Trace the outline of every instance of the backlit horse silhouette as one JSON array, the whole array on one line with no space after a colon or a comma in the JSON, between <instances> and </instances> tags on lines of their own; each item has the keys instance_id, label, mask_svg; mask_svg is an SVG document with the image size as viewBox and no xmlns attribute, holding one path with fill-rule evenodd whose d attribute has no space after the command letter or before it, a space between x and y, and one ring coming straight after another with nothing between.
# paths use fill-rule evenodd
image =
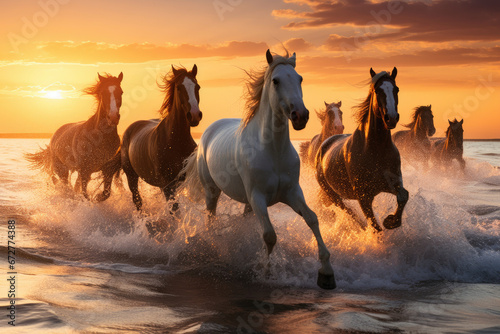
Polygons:
<instances>
[{"instance_id":1,"label":"backlit horse silhouette","mask_svg":"<svg viewBox=\"0 0 500 334\"><path fill-rule=\"evenodd\" d=\"M460 122L455 119L452 121L448 120L449 126L446 131L446 137L433 140L432 143L432 157L435 164L439 166L450 167L453 159L457 160L461 166L462 172L465 168L465 161L463 158L463 118Z\"/></svg>"},{"instance_id":2,"label":"backlit horse silhouette","mask_svg":"<svg viewBox=\"0 0 500 334\"><path fill-rule=\"evenodd\" d=\"M431 137L435 134L436 130L434 126L434 117L431 109L431 105L427 106L420 106L415 109L410 123L404 126L409 128L409 130L398 131L392 135L393 142L397 147L403 157L407 157L422 162L427 166L431 153L431 143L428 137Z\"/></svg>"},{"instance_id":3,"label":"backlit horse silhouette","mask_svg":"<svg viewBox=\"0 0 500 334\"><path fill-rule=\"evenodd\" d=\"M32 167L44 169L51 175L54 182L60 181L64 184L69 184L70 172L78 171L78 178L74 189L80 189L84 197L88 199L87 186L92 174L99 171L103 171L120 146L120 139L117 132L117 127L120 117L119 110L121 106L123 92L120 85L123 78L123 72L117 78L107 74L103 76L98 74L98 83L84 90L84 92L95 97L98 103L96 113L86 121L66 124L62 126L55 132L46 148L34 154L26 154L27 161L31 161ZM109 198L112 176L105 183L103 192L96 197L97 202Z\"/></svg>"}]
</instances>

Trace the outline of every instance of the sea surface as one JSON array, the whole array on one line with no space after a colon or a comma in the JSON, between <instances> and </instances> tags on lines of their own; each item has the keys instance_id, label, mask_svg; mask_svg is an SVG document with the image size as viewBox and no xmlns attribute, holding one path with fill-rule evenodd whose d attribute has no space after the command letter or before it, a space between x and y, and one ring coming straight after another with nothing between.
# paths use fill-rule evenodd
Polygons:
<instances>
[{"instance_id":1,"label":"sea surface","mask_svg":"<svg viewBox=\"0 0 500 334\"><path fill-rule=\"evenodd\" d=\"M316 286L318 264L316 242L304 221L289 208L279 203L269 209L279 242L268 260L259 225L254 215L242 216L243 206L223 196L219 202L217 226L209 231L205 226L203 205L191 202L180 194L180 210L174 216L160 191L141 182L140 186L145 212L137 214L126 183L114 185L111 197L103 203L88 202L68 189L54 186L45 174L30 169L22 156L48 144L46 139L0 139L0 333L396 333L500 333L500 142L465 142L466 171L462 174L454 163L447 171L419 169L403 160L403 175L410 197L403 215L403 227L378 234L363 228L364 218L354 219L335 207L325 207L318 199L318 187L311 169L302 168L301 183L308 203L318 215L323 236L329 249L337 283L336 290L322 290ZM374 206L378 218L383 218L395 209L396 201L393 195L383 194L377 197ZM15 264L8 262L8 241L15 241ZM15 301L15 327L8 325L11 301ZM92 195L97 195L100 181L96 175L89 188ZM347 203L360 215L359 205L352 201ZM15 237L8 233L15 225ZM13 288L16 299L8 297Z\"/></svg>"}]
</instances>

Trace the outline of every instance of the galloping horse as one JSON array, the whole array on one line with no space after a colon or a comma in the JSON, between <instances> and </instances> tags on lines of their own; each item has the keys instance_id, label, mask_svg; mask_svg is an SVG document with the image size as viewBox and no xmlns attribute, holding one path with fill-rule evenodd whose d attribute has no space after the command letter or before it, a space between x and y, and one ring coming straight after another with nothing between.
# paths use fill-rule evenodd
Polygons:
<instances>
[{"instance_id":1,"label":"galloping horse","mask_svg":"<svg viewBox=\"0 0 500 334\"><path fill-rule=\"evenodd\" d=\"M344 128L342 120L342 112L340 108L342 104L340 100L338 103L330 103L324 102L326 107L325 111L316 113L318 117L321 121L322 129L321 133L313 137L311 141L302 142L300 145L300 156L305 164L313 166L315 157L321 143L332 135L343 134Z\"/></svg>"},{"instance_id":2,"label":"galloping horse","mask_svg":"<svg viewBox=\"0 0 500 334\"><path fill-rule=\"evenodd\" d=\"M427 164L430 157L430 150L431 144L428 137L432 137L435 134L436 130L434 126L434 117L431 109L431 105L427 106L422 106L416 107L412 116L412 121L408 124L404 126L410 129L396 132L392 136L393 142L403 156L415 158Z\"/></svg>"},{"instance_id":3,"label":"galloping horse","mask_svg":"<svg viewBox=\"0 0 500 334\"><path fill-rule=\"evenodd\" d=\"M185 168L187 188L194 195L204 193L209 219L209 226L216 213L217 201L222 191L231 198L243 203L249 204L263 227L263 238L266 244L268 254L272 253L277 237L268 215L267 207L280 202L285 203L304 218L317 240L319 256L322 265L319 270L318 285L326 290L335 288L334 272L329 261L330 255L323 241L319 228L317 216L306 204L299 182L300 164L299 157L290 140L288 120L290 119L294 129L300 130L305 127L310 114L303 104L301 84L303 78L295 71L296 57L273 55L267 49L266 56L268 65L263 72L249 73L248 88L247 113L243 119L221 119L210 125L203 134L197 150L191 155Z\"/></svg>"},{"instance_id":4,"label":"galloping horse","mask_svg":"<svg viewBox=\"0 0 500 334\"><path fill-rule=\"evenodd\" d=\"M121 106L123 92L120 86L123 76L122 72L117 78L107 74L103 76L98 74L98 83L84 90L84 92L95 97L98 101L97 112L86 121L75 123L69 123L62 126L55 132L46 148L34 154L26 154L26 158L31 162L34 168L41 168L47 171L52 177L54 184L58 181L54 174L58 176L60 181L64 184L69 184L70 171L78 171L78 178L74 189L80 188L84 196L88 200L87 189L92 173L104 170L106 165L115 154L120 145L120 139L117 132L117 127L120 117L119 110ZM96 197L97 202L109 198L112 176L109 182L105 182L104 191Z\"/></svg>"},{"instance_id":5,"label":"galloping horse","mask_svg":"<svg viewBox=\"0 0 500 334\"><path fill-rule=\"evenodd\" d=\"M449 166L452 160L455 159L460 163L463 172L465 168L465 161L463 158L463 118L460 122L455 119L453 121L449 121L449 126L446 131L446 138L435 139L432 143L432 153L433 163L444 166Z\"/></svg>"},{"instance_id":6,"label":"galloping horse","mask_svg":"<svg viewBox=\"0 0 500 334\"><path fill-rule=\"evenodd\" d=\"M126 174L128 182L137 210L142 210L142 200L138 190L138 183L139 177L151 185L161 188L167 200L173 197L178 184L182 181L182 177L177 178L183 166L183 161L196 149L196 144L191 135L190 128L197 126L202 118L202 113L199 108L199 91L200 87L196 79L197 68L195 64L190 72L185 69L172 67L170 74L163 77L164 84L160 86L166 95L160 110L163 119L142 120L135 122L128 127L123 136L120 152L121 166ZM177 203L171 208L174 212L177 208Z\"/></svg>"},{"instance_id":7,"label":"galloping horse","mask_svg":"<svg viewBox=\"0 0 500 334\"><path fill-rule=\"evenodd\" d=\"M372 209L372 203L375 196L381 192L396 194L398 206L394 215L390 215L382 222L385 228L392 229L400 226L402 213L408 198L408 192L403 186L400 157L399 153L392 141L390 130L395 127L399 119L399 115L397 111L399 89L396 85L395 80L398 70L394 68L391 74L387 72L376 73L370 69L372 79L368 96L359 106L357 115L359 126L351 136L339 135L333 136L324 141L318 151L316 159L316 177L321 187L333 203L349 212L341 198L352 199L357 199L366 217L377 231L381 231Z\"/></svg>"}]
</instances>

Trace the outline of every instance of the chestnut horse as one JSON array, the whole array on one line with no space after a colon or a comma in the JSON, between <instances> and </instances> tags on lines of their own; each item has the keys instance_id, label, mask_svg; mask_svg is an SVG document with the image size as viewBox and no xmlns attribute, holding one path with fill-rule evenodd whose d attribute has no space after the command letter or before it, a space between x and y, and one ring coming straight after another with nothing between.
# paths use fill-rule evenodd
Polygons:
<instances>
[{"instance_id":1,"label":"chestnut horse","mask_svg":"<svg viewBox=\"0 0 500 334\"><path fill-rule=\"evenodd\" d=\"M321 122L322 128L321 133L313 137L311 141L302 142L300 145L300 156L303 162L307 165L313 166L316 154L322 142L332 135L343 134L344 128L342 117L343 113L340 109L342 102L340 101L337 103L330 103L324 102L326 107L325 111L316 113Z\"/></svg>"},{"instance_id":2,"label":"chestnut horse","mask_svg":"<svg viewBox=\"0 0 500 334\"><path fill-rule=\"evenodd\" d=\"M316 177L321 187L328 197L334 204L351 213L343 203L342 198L358 200L362 210L368 220L377 231L382 231L376 220L372 207L372 202L376 195L382 192L396 194L398 206L396 212L385 219L383 224L385 228L392 229L400 226L404 207L408 199L408 191L403 186L400 156L398 150L392 142L390 130L394 128L399 120L399 114L397 110L399 89L396 85L395 80L398 70L394 68L391 74L387 72L376 73L370 68L371 80L370 91L365 101L359 105L357 116L359 126L351 136L339 135L333 136L324 141L318 151L316 159Z\"/></svg>"},{"instance_id":3,"label":"chestnut horse","mask_svg":"<svg viewBox=\"0 0 500 334\"><path fill-rule=\"evenodd\" d=\"M93 173L101 171L105 174L106 166L119 148L120 144L120 139L117 132L117 127L120 117L119 110L121 106L123 92L120 86L123 76L122 72L117 78L107 74L103 76L98 74L98 83L84 90L84 92L95 97L98 103L96 113L86 121L65 124L58 129L51 138L50 143L45 149L33 154L26 154L27 161L31 161L32 167L45 169L52 177L54 183L60 181L64 184L69 184L70 178L70 172L78 171L78 178L74 189L80 189L85 198L89 199L87 192L87 186ZM109 197L112 177L105 178L104 191L96 197L96 201L103 201Z\"/></svg>"}]
</instances>

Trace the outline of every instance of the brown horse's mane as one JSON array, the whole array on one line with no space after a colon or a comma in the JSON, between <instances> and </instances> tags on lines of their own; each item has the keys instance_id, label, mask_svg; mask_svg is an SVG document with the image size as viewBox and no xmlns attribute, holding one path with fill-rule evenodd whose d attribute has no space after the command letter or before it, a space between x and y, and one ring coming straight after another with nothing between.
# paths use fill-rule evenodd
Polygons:
<instances>
[{"instance_id":1,"label":"brown horse's mane","mask_svg":"<svg viewBox=\"0 0 500 334\"><path fill-rule=\"evenodd\" d=\"M160 109L159 110L162 119L168 116L169 113L173 106L174 98L175 98L174 94L176 83L180 82L186 75L196 83L196 79L186 68L182 67L175 67L175 71L171 70L168 74L162 76L161 79L163 83L157 83L159 88L166 94Z\"/></svg>"},{"instance_id":2,"label":"brown horse's mane","mask_svg":"<svg viewBox=\"0 0 500 334\"><path fill-rule=\"evenodd\" d=\"M264 85L268 77L278 65L291 65L295 68L295 60L291 60L288 50L286 52L286 56L282 56L275 54L273 56L273 62L269 66L257 71L244 71L248 76L246 83L247 90L246 97L246 110L243 116L242 125L244 128L255 115L259 108Z\"/></svg>"},{"instance_id":3,"label":"brown horse's mane","mask_svg":"<svg viewBox=\"0 0 500 334\"><path fill-rule=\"evenodd\" d=\"M315 110L317 116L320 120L321 121L321 125L323 125L325 121L328 114L329 107L325 106L324 110Z\"/></svg>"},{"instance_id":4,"label":"brown horse's mane","mask_svg":"<svg viewBox=\"0 0 500 334\"><path fill-rule=\"evenodd\" d=\"M415 108L413 113L411 116L411 122L407 124L401 124L405 127L409 128L413 128L414 127L416 122L421 113L427 110L430 110L431 106L430 105L428 106L419 106Z\"/></svg>"}]
</instances>

